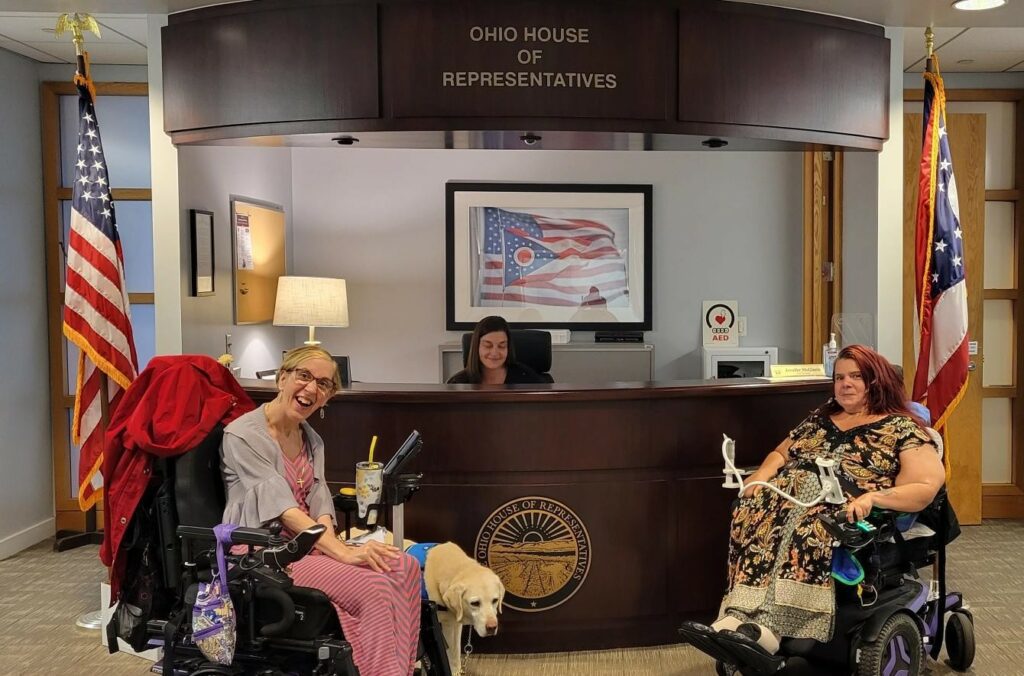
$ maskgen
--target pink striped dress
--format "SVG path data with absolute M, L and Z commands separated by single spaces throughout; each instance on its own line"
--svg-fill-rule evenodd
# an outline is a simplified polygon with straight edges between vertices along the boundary
M 368 568 L 344 564 L 314 549 L 309 555 L 291 565 L 289 573 L 296 585 L 319 589 L 329 597 L 336 610 L 346 639 L 353 648 L 354 660 L 362 676 L 406 676 L 412 672 L 417 650 L 420 618 L 420 568 L 415 559 L 403 553 L 393 565 L 391 573 L 377 573 Z M 284 456 L 285 477 L 300 508 L 309 515 L 307 499 L 314 482 L 314 474 L 305 440 L 302 450 L 294 460 Z

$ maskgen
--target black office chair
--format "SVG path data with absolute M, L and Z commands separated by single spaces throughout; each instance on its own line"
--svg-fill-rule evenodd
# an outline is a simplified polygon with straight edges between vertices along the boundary
M 537 373 L 548 382 L 555 382 L 550 374 L 552 359 L 552 349 L 551 334 L 546 331 L 523 329 L 512 329 L 511 334 L 511 341 L 516 361 L 529 367 Z M 462 337 L 462 364 L 466 364 L 469 353 L 472 337 L 472 333 L 465 333 Z

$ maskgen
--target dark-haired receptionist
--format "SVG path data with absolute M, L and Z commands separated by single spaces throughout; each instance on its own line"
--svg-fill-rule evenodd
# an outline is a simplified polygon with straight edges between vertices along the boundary
M 547 382 L 544 378 L 527 366 L 516 361 L 509 326 L 504 318 L 497 316 L 488 316 L 478 322 L 473 332 L 469 351 L 466 358 L 465 368 L 449 378 L 447 384 L 538 384 Z

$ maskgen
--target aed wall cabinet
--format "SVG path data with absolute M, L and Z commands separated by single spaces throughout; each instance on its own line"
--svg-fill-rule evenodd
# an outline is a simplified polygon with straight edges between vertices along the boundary
M 771 365 L 778 363 L 778 352 L 777 347 L 703 347 L 703 379 L 767 377 L 771 375 Z

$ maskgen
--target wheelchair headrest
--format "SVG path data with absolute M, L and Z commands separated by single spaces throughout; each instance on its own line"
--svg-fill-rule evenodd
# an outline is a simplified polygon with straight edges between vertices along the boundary
M 221 523 L 226 502 L 224 486 L 220 468 L 220 448 L 224 426 L 218 425 L 196 448 L 178 457 L 174 464 L 175 485 L 174 490 L 176 508 L 180 525 L 211 527 Z

